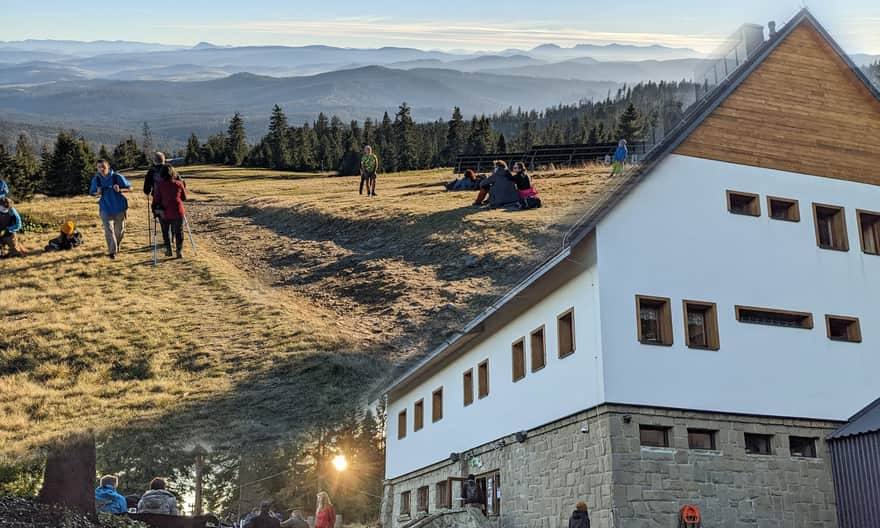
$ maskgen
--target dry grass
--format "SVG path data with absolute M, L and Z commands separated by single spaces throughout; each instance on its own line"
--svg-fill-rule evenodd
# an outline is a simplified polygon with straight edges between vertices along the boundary
M 527 212 L 491 211 L 469 208 L 474 193 L 445 193 L 437 182 L 450 177 L 448 171 L 426 171 L 380 176 L 377 198 L 357 196 L 357 179 L 202 166 L 184 169 L 193 201 L 188 205 L 200 256 L 179 261 L 164 258 L 154 267 L 146 233 L 146 200 L 138 193 L 131 194 L 128 232 L 119 259 L 107 260 L 94 198 L 43 199 L 18 207 L 32 220 L 54 225 L 71 216 L 83 232 L 87 244 L 71 252 L 45 253 L 38 251 L 55 233 L 29 234 L 24 242 L 34 252 L 26 258 L 2 261 L 0 308 L 6 330 L 0 338 L 0 455 L 25 452 L 62 433 L 89 428 L 102 432 L 138 424 L 171 435 L 210 436 L 214 443 L 282 438 L 340 407 L 354 404 L 389 376 L 392 366 L 406 361 L 448 333 L 516 281 L 560 242 L 562 233 L 597 192 L 605 169 L 539 174 L 535 180 L 546 207 Z

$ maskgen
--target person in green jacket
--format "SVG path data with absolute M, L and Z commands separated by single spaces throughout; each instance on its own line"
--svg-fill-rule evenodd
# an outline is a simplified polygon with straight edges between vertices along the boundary
M 379 166 L 379 162 L 377 157 L 373 152 L 371 146 L 364 147 L 364 154 L 361 159 L 361 165 L 360 169 L 361 175 L 359 194 L 363 194 L 365 182 L 367 190 L 367 196 L 376 196 L 375 187 L 376 189 L 376 177 Z

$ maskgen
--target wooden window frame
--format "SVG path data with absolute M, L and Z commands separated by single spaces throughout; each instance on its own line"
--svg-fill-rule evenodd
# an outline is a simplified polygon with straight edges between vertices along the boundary
M 421 486 L 416 489 L 416 514 L 424 513 L 428 513 L 429 509 L 430 497 L 430 486 Z
M 860 240 L 860 246 L 864 254 L 880 256 L 880 212 L 868 211 L 869 210 L 856 209 L 856 216 Z M 867 251 L 867 243 L 868 239 L 865 233 L 862 217 L 863 215 L 877 217 L 878 226 L 875 227 L 876 231 L 873 242 L 875 247 L 875 251 Z
M 720 341 L 718 324 L 717 309 L 716 303 L 692 300 L 683 300 L 682 302 L 684 325 L 685 343 L 688 348 L 716 351 L 720 349 Z M 688 329 L 688 318 L 689 306 L 705 308 L 706 330 L 707 337 L 706 341 L 707 345 L 698 345 L 690 343 L 690 337 Z
M 742 191 L 727 190 L 726 193 L 727 208 L 729 213 L 737 215 L 755 217 L 761 217 L 761 212 L 760 195 L 755 193 L 742 192 Z M 740 197 L 746 197 L 751 199 L 751 212 L 740 212 L 733 209 L 731 198 L 735 196 Z
M 449 491 L 450 487 L 450 480 L 443 480 L 435 484 L 435 504 L 438 509 L 446 509 L 451 508 Z
M 818 458 L 817 439 L 814 437 L 805 437 L 794 435 L 789 435 L 789 452 L 792 457 L 799 458 Z M 792 441 L 798 441 L 798 442 L 802 441 L 811 443 L 811 454 L 795 454 L 792 450 Z
M 432 392 L 432 423 L 439 422 L 443 417 L 443 387 L 440 387 Z
M 546 367 L 547 363 L 546 346 L 546 332 L 545 325 L 542 325 L 529 333 L 529 355 L 531 363 L 531 372 L 534 373 L 541 370 Z M 540 332 L 540 364 L 536 368 L 536 335 Z
M 397 436 L 398 440 L 404 439 L 407 434 L 407 429 L 408 425 L 407 420 L 407 409 L 403 409 L 398 413 Z
M 512 343 L 511 348 L 511 353 L 512 381 L 515 383 L 525 378 L 527 370 L 526 359 L 525 338 L 521 337 Z
M 489 382 L 489 360 L 487 359 L 477 364 L 477 394 L 479 399 L 482 399 L 488 396 L 490 391 Z M 483 383 L 483 378 L 481 375 L 481 371 L 485 371 L 485 383 Z M 484 387 L 486 391 L 483 391 Z
M 741 323 L 746 324 L 754 324 L 764 326 L 783 328 L 789 328 L 811 330 L 814 328 L 813 314 L 809 312 L 801 312 L 788 310 L 774 309 L 759 307 L 737 305 L 734 307 L 736 320 Z M 756 311 L 774 314 L 779 314 L 804 317 L 804 324 L 797 326 L 790 326 L 756 323 L 749 321 L 744 321 L 741 316 L 741 311 Z
M 798 200 L 773 196 L 767 196 L 767 203 L 768 217 L 773 220 L 793 222 L 800 222 L 800 208 Z M 780 202 L 789 204 L 788 211 L 794 213 L 783 218 L 778 218 L 773 215 L 773 202 Z
M 557 338 L 558 358 L 564 358 L 574 354 L 576 350 L 576 332 L 574 312 L 574 307 L 572 307 L 557 316 Z M 571 345 L 570 350 L 563 351 L 563 347 L 561 327 L 560 323 L 566 317 L 570 317 L 570 329 Z
M 709 429 L 693 428 L 687 428 L 688 438 L 688 448 L 692 449 L 708 451 L 717 451 L 717 435 L 718 431 Z M 691 444 L 691 433 L 696 434 L 705 434 L 709 435 L 710 441 L 710 448 L 694 447 Z
M 674 342 L 674 334 L 672 326 L 671 303 L 671 299 L 667 297 L 662 297 L 642 295 L 635 295 L 636 307 L 636 316 L 637 338 L 638 342 L 644 345 L 665 346 L 672 346 Z M 648 341 L 643 337 L 641 321 L 641 306 L 643 301 L 662 304 L 660 312 L 660 319 L 659 323 L 661 337 L 660 342 Z
M 859 318 L 855 317 L 825 314 L 826 328 L 826 332 L 828 339 L 838 342 L 861 343 L 862 341 L 862 337 Z M 833 337 L 832 336 L 831 328 L 832 320 L 847 322 L 847 331 L 848 337 L 844 339 Z
M 413 427 L 413 431 L 416 432 L 424 428 L 424 398 L 423 398 L 416 401 L 414 405 Z
M 774 454 L 774 450 L 773 441 L 774 435 L 770 434 L 758 433 L 753 433 L 745 432 L 743 437 L 744 441 L 743 446 L 746 454 L 752 455 L 763 456 L 771 456 Z M 749 436 L 764 438 L 767 440 L 768 449 L 768 453 L 754 452 L 750 452 L 747 447 L 748 443 L 747 439 Z
M 645 424 L 639 424 L 640 445 L 641 447 L 660 448 L 671 448 L 670 433 L 672 430 L 672 426 L 665 426 Z M 663 445 L 647 445 L 643 443 L 641 432 L 644 430 L 663 432 Z
M 411 515 L 411 491 L 405 491 L 400 493 L 400 515 Z
M 812 207 L 815 233 L 817 246 L 821 249 L 837 251 L 849 251 L 849 246 L 848 231 L 846 221 L 846 212 L 845 207 L 818 203 L 813 202 Z M 840 215 L 840 222 L 836 225 L 832 225 L 832 238 L 842 241 L 842 244 L 828 246 L 822 245 L 821 240 L 819 226 L 819 209 L 834 210 Z
M 470 368 L 463 373 L 462 382 L 463 380 L 463 406 L 466 407 L 474 403 L 474 399 L 474 369 Z

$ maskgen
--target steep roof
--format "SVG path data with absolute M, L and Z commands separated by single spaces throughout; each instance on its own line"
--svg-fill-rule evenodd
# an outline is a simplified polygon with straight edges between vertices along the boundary
M 837 439 L 844 438 L 849 436 L 865 434 L 871 432 L 880 431 L 880 397 L 851 418 L 847 423 L 835 431 L 830 437 L 830 439 Z
M 772 37 L 765 41 L 732 73 L 701 99 L 692 105 L 678 124 L 642 159 L 641 163 L 617 178 L 610 179 L 601 196 L 593 202 L 579 222 L 574 225 L 566 236 L 561 249 L 548 259 L 533 272 L 469 323 L 459 332 L 431 352 L 387 387 L 386 393 L 392 396 L 412 385 L 416 376 L 426 369 L 440 365 L 464 348 L 482 331 L 491 319 L 504 316 L 503 312 L 506 305 L 519 296 L 523 295 L 540 280 L 557 269 L 567 258 L 594 230 L 600 221 L 664 160 L 677 149 L 736 91 L 795 30 L 805 24 L 811 25 L 876 100 L 880 102 L 880 92 L 861 69 L 857 67 L 819 22 L 805 8 L 800 11 Z

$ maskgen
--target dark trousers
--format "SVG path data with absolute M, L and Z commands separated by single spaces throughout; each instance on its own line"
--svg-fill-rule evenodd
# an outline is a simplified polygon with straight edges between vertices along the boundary
M 171 248 L 171 244 L 170 235 L 173 235 L 176 246 L 177 253 L 181 252 L 183 245 L 183 235 L 182 233 L 183 219 L 168 220 L 162 219 L 160 222 L 164 246 L 170 250 Z
M 366 183 L 367 195 L 370 195 L 375 192 L 376 184 L 376 172 L 362 172 L 359 190 L 359 194 L 363 194 L 364 187 Z

